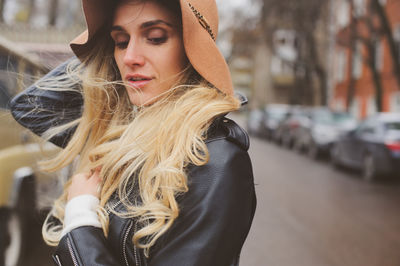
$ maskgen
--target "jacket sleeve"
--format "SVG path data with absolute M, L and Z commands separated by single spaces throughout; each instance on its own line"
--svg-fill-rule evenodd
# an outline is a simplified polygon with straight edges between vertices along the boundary
M 80 91 L 79 83 L 74 84 L 75 87 L 67 91 L 56 91 L 39 89 L 37 86 L 42 81 L 65 74 L 68 63 L 76 58 L 72 58 L 50 72 L 37 82 L 13 98 L 10 104 L 12 114 L 16 121 L 40 137 L 44 132 L 53 127 L 65 124 L 74 120 L 81 116 L 83 101 Z M 60 147 L 65 147 L 76 128 L 73 128 L 53 137 L 50 141 Z
M 208 164 L 200 167 L 192 167 L 188 174 L 190 184 L 188 193 L 184 194 L 180 202 L 181 210 L 180 215 L 170 230 L 158 240 L 150 255 L 149 265 L 154 266 L 171 265 L 180 266 L 220 266 L 237 265 L 240 251 L 250 229 L 256 205 L 256 201 L 251 162 L 247 152 L 228 140 L 215 140 L 209 147 L 210 160 Z
M 90 266 L 94 265 L 99 266 L 122 266 L 113 255 L 111 251 L 113 247 L 110 246 L 109 243 L 105 237 L 101 228 L 90 226 L 83 226 L 75 229 L 63 236 L 53 256 L 54 264 L 60 266 Z
M 61 240 L 53 257 L 56 264 L 64 266 L 71 265 L 87 266 L 91 265 L 106 266 L 137 265 L 160 266 L 172 265 L 177 266 L 225 266 L 238 265 L 238 257 L 251 225 L 254 214 L 256 202 L 251 163 L 247 152 L 227 140 L 216 140 L 209 148 L 210 162 L 202 167 L 191 167 L 188 174 L 190 182 L 188 191 L 178 200 L 181 207 L 180 215 L 169 230 L 157 241 L 155 246 L 151 249 L 150 256 L 146 264 L 140 259 L 144 263 L 131 264 L 134 260 L 127 260 L 129 253 L 123 262 L 118 254 L 121 253 L 120 246 L 110 246 L 110 241 L 105 238 L 101 229 L 90 226 L 79 227 L 66 234 Z M 125 227 L 132 228 L 132 223 L 128 222 L 121 231 L 134 233 Z M 127 251 L 133 252 L 134 248 L 131 242 L 127 241 Z M 130 234 L 127 239 L 132 239 Z

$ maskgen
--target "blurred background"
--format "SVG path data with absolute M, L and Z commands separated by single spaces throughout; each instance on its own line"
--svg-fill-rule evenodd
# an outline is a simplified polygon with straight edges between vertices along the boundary
M 248 266 L 268 265 L 289 266 L 394 266 L 400 265 L 400 7 L 400 0 L 218 0 L 220 15 L 218 44 L 228 62 L 236 91 L 246 96 L 250 102 L 231 117 L 249 131 L 251 140 L 250 155 L 252 159 L 258 200 L 258 206 L 253 225 L 242 252 L 241 265 Z M 61 191 L 63 182 L 69 176 L 68 169 L 54 175 L 47 175 L 37 170 L 36 162 L 43 156 L 39 146 L 39 139 L 16 124 L 8 110 L 8 102 L 12 97 L 60 63 L 73 55 L 67 43 L 85 29 L 80 0 L 0 0 L 0 266 L 41 265 L 52 265 L 50 255 L 52 250 L 41 241 L 41 223 L 53 200 Z M 55 147 L 45 145 L 43 149 L 47 155 L 56 152 Z

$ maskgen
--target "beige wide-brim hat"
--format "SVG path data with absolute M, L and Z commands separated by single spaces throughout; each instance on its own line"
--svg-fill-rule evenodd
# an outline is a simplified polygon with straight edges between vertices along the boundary
M 233 95 L 233 87 L 231 77 L 228 66 L 222 54 L 215 43 L 218 31 L 218 15 L 217 6 L 215 0 L 179 0 L 182 15 L 183 37 L 184 46 L 188 59 L 196 71 L 205 79 L 222 92 L 228 95 Z M 96 35 L 105 23 L 105 18 L 110 17 L 110 3 L 113 0 L 82 0 L 83 8 L 87 25 L 87 30 L 74 39 L 70 44 L 71 48 L 78 58 L 83 58 L 90 50 Z

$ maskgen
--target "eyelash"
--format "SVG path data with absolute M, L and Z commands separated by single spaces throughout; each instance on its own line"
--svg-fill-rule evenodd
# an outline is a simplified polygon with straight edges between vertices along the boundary
M 162 44 L 166 42 L 168 38 L 166 37 L 160 37 L 158 38 L 149 38 L 147 39 L 151 44 L 158 45 Z
M 160 37 L 158 38 L 147 38 L 147 39 L 151 44 L 156 45 L 160 45 L 166 42 L 168 38 L 169 37 Z M 130 41 L 125 41 L 121 42 L 115 42 L 115 46 L 120 49 L 124 49 L 128 46 L 129 42 Z
M 128 41 L 123 41 L 125 42 L 119 42 L 117 43 L 116 41 L 115 46 L 120 49 L 125 49 L 127 47 L 128 43 Z

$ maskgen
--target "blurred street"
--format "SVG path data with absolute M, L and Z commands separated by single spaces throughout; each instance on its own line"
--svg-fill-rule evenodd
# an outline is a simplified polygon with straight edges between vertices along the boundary
M 400 201 L 400 181 L 387 179 L 382 181 L 368 182 L 360 178 L 357 172 L 334 169 L 327 160 L 315 161 L 304 155 L 258 138 L 252 138 L 250 150 L 253 165 L 258 201 L 257 209 L 251 230 L 242 251 L 240 266 L 400 266 L 400 214 L 398 205 Z M 44 245 L 40 235 L 40 226 L 38 222 L 31 231 L 29 238 L 36 244 L 28 252 L 23 264 L 27 266 L 43 266 L 52 265 L 50 254 L 52 250 Z M 233 119 L 244 127 L 244 117 L 233 115 Z
M 252 227 L 242 251 L 240 266 L 400 266 L 400 178 L 379 178 L 383 175 L 400 175 L 400 0 L 215 0 L 219 10 L 218 28 L 204 20 L 209 14 L 192 8 L 195 16 L 216 42 L 229 67 L 235 92 L 249 99 L 242 112 L 229 115 L 252 135 L 249 153 L 252 159 L 258 203 Z M 54 178 L 52 182 L 46 182 L 37 168 L 37 161 L 41 154 L 39 140 L 16 122 L 10 112 L 10 100 L 58 65 L 74 55 L 68 44 L 87 28 L 81 0 L 0 0 L 0 153 L 0 266 L 5 256 L 6 266 L 53 266 L 51 255 L 55 249 L 47 246 L 42 239 L 41 228 L 47 209 L 40 198 L 51 204 L 62 188 L 62 178 Z M 361 171 L 334 168 L 333 164 L 357 168 Z M 220 89 L 204 73 L 200 71 L 206 81 Z M 332 161 L 320 157 L 331 154 Z M 20 169 L 32 170 L 28 176 Z M 124 75 L 114 74 L 111 81 Z M 212 57 L 207 54 L 203 54 L 204 61 Z M 151 55 L 146 48 L 143 58 Z M 99 1 L 99 11 L 106 1 Z M 109 34 L 104 26 L 101 32 Z M 31 183 L 24 181 L 36 177 Z M 110 13 L 109 18 L 117 17 Z
M 258 201 L 257 210 L 251 231 L 242 252 L 241 265 L 248 266 L 388 266 L 400 265 L 400 214 L 399 210 L 400 194 L 400 182 L 393 180 L 369 183 L 360 178 L 356 172 L 336 170 L 326 161 L 314 161 L 307 157 L 263 140 L 252 138 L 250 152 L 253 164 Z

